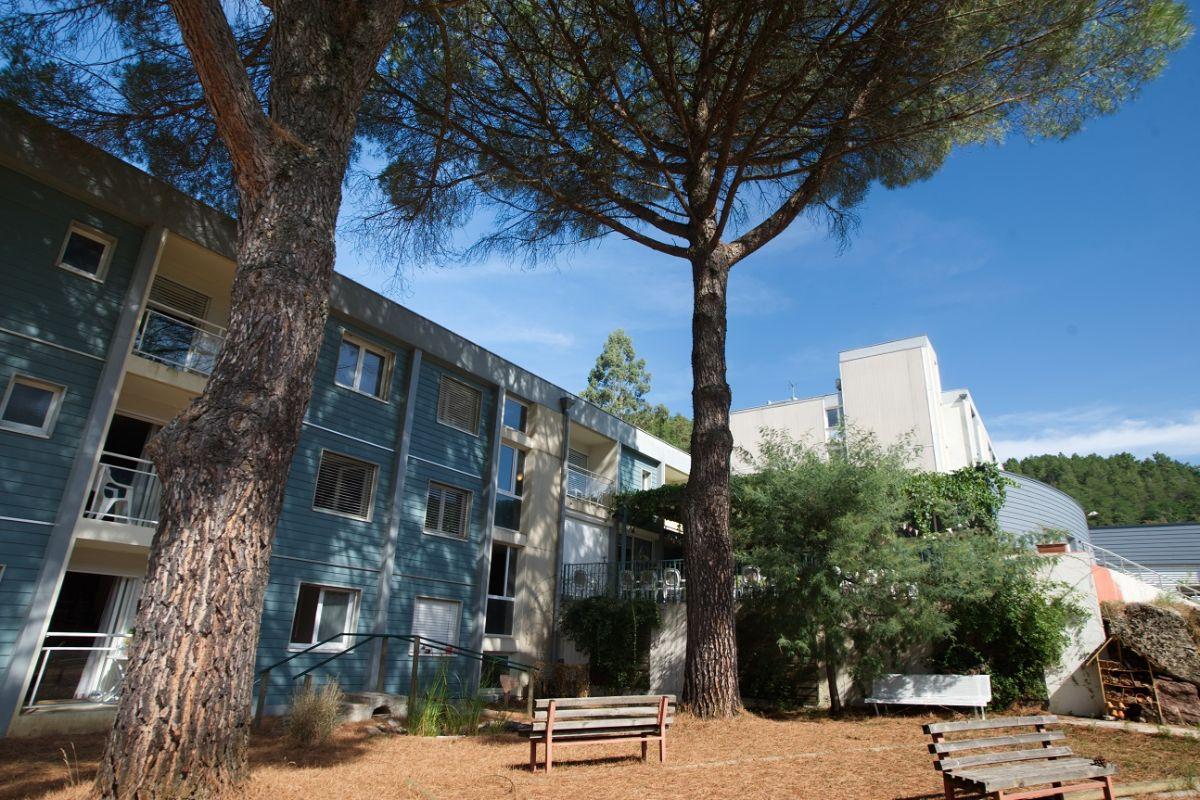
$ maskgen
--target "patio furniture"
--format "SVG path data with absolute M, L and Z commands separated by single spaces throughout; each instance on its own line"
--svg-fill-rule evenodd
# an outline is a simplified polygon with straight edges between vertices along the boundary
M 659 586 L 658 573 L 652 569 L 643 569 L 638 574 L 638 582 L 641 595 L 652 598 L 657 597 Z
M 968 707 L 976 710 L 981 718 L 986 718 L 985 708 L 991 699 L 990 675 L 913 675 L 889 674 L 876 679 L 873 683 L 871 696 L 863 701 L 873 705 L 878 716 L 880 705 L 912 705 L 958 707 Z
M 683 593 L 683 586 L 684 582 L 680 570 L 673 568 L 665 568 L 662 574 L 662 598 L 664 602 L 672 601 L 680 599 Z
M 674 695 L 629 696 L 537 699 L 532 723 L 521 731 L 530 740 L 530 770 L 537 772 L 537 748 L 539 743 L 544 743 L 546 772 L 552 771 L 555 746 L 606 741 L 640 741 L 642 762 L 647 762 L 649 741 L 659 741 L 660 764 L 665 762 L 666 751 L 665 738 L 667 729 L 673 721 L 676 699 Z
M 945 800 L 954 800 L 959 791 L 968 797 L 990 797 L 996 800 L 1025 800 L 1054 797 L 1068 793 L 1089 790 L 1101 790 L 1104 800 L 1112 800 L 1114 796 L 1112 779 L 1117 767 L 1100 759 L 1075 757 L 1071 749 L 1063 744 L 1065 733 L 1047 728 L 1058 721 L 1056 717 L 1048 715 L 926 724 L 922 729 L 933 738 L 928 750 L 936 756 L 934 768 L 942 772 Z M 947 740 L 946 733 L 984 732 L 983 738 Z M 1002 729 L 1019 729 L 999 735 L 991 735 Z M 1021 731 L 1032 727 L 1032 732 Z

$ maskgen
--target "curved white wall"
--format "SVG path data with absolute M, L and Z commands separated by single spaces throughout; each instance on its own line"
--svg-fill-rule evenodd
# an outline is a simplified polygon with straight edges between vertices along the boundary
M 1081 541 L 1090 542 L 1090 538 L 1085 511 L 1071 496 L 1049 485 L 1025 476 L 1004 472 L 1005 476 L 1017 484 L 1007 487 L 1006 501 L 999 513 L 1000 529 L 1014 533 L 1039 533 L 1046 529 L 1065 530 Z

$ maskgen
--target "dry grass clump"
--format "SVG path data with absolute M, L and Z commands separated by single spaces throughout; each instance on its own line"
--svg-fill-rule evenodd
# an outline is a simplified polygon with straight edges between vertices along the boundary
M 331 737 L 337 725 L 338 718 L 344 699 L 344 694 L 336 682 L 331 682 L 315 689 L 310 686 L 305 686 L 297 690 L 293 698 L 292 712 L 287 721 L 286 734 L 289 741 L 296 746 L 308 748 L 325 744 Z

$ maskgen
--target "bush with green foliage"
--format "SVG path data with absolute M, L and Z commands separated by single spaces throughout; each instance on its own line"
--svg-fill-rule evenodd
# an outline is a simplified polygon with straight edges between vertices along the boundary
M 651 630 L 661 623 L 658 605 L 648 598 L 618 598 L 598 596 L 573 600 L 564 605 L 560 627 L 564 635 L 573 642 L 577 649 L 589 657 L 592 684 L 618 690 L 644 689 L 648 687 L 647 660 Z
M 743 639 L 761 643 L 757 651 L 741 653 L 741 661 L 755 665 L 761 658 L 792 666 L 787 671 L 798 674 L 814 662 L 847 667 L 862 686 L 882 672 L 899 667 L 910 654 L 926 649 L 946 671 L 991 672 L 999 704 L 1020 697 L 1036 698 L 1042 670 L 1060 659 L 1074 608 L 1063 590 L 1038 577 L 1040 562 L 1028 542 L 997 531 L 996 518 L 1004 482 L 993 468 L 973 468 L 942 477 L 911 473 L 911 452 L 904 445 L 884 449 L 870 436 L 847 430 L 844 445 L 826 452 L 795 443 L 780 433 L 766 431 L 754 472 L 735 479 L 732 518 L 738 556 L 763 570 L 771 590 L 743 602 L 743 625 L 751 618 L 774 629 L 774 639 L 761 634 Z M 742 675 L 760 694 L 764 689 L 754 667 L 743 667 Z M 996 613 L 983 624 L 990 607 Z
M 296 690 L 294 694 L 291 714 L 288 718 L 286 728 L 287 737 L 293 745 L 306 748 L 320 745 L 326 742 L 335 730 L 343 701 L 344 695 L 337 682 L 330 682 L 318 687 L 304 686 Z
M 443 666 L 435 675 L 433 680 L 413 703 L 407 716 L 407 727 L 410 734 L 422 736 L 455 735 L 476 735 L 479 731 L 484 708 L 483 700 L 478 697 L 456 698 L 451 696 L 447 670 Z

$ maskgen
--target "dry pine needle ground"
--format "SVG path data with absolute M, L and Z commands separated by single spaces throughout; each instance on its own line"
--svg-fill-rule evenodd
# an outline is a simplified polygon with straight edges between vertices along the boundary
M 245 794 L 249 800 L 313 800 L 317 798 L 424 800 L 504 800 L 508 798 L 568 798 L 572 800 L 627 800 L 662 797 L 702 800 L 721 798 L 812 798 L 822 800 L 940 799 L 941 782 L 931 763 L 919 726 L 933 717 L 907 716 L 865 717 L 836 721 L 817 716 L 772 719 L 746 714 L 732 720 L 708 723 L 682 715 L 668 737 L 668 764 L 659 767 L 653 746 L 649 765 L 639 763 L 637 743 L 563 747 L 553 773 L 528 773 L 528 744 L 514 735 L 460 739 L 432 739 L 404 736 L 368 736 L 363 725 L 343 727 L 328 745 L 311 751 L 297 750 L 275 735 L 258 736 L 252 744 L 252 778 Z M 0 741 L 0 798 L 82 798 L 95 770 L 104 738 L 95 735 Z M 1119 783 L 1195 776 L 1200 772 L 1200 740 L 1067 727 L 1068 741 L 1080 755 L 1101 756 L 1120 765 Z

